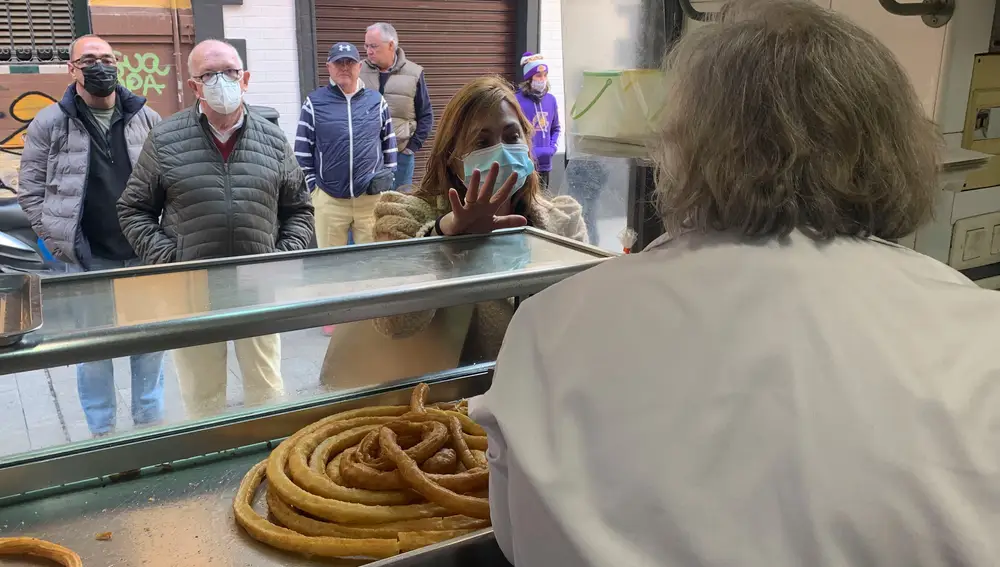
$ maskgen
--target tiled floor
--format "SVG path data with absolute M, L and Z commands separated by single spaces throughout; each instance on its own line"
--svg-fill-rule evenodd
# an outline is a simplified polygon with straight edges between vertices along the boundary
M 0 458 L 17 453 L 45 448 L 91 438 L 77 392 L 75 366 L 62 366 L 42 370 L 0 376 Z M 294 399 L 323 391 L 318 382 L 320 368 L 329 340 L 317 329 L 282 334 L 282 372 L 287 397 Z M 130 414 L 130 377 L 127 359 L 115 359 L 115 380 L 118 393 L 117 431 L 127 431 L 133 426 Z M 173 364 L 168 354 L 165 360 L 165 419 L 168 424 L 187 420 L 179 392 Z M 228 393 L 229 405 L 239 405 L 242 399 L 242 391 L 240 371 L 230 343 Z

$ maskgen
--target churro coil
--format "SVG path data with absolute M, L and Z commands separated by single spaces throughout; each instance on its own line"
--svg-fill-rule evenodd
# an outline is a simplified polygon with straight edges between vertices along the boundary
M 253 467 L 242 481 L 233 506 L 236 520 L 252 538 L 276 548 L 309 556 L 382 558 L 443 541 L 489 526 L 489 504 L 485 494 L 490 480 L 485 455 L 487 444 L 484 430 L 468 417 L 465 403 L 426 406 L 427 385 L 422 384 L 415 389 L 409 406 L 383 406 L 357 409 L 336 414 L 304 428 L 281 443 L 267 459 Z M 252 503 L 265 477 L 267 481 L 265 500 L 272 519 L 264 518 L 252 509 Z
M 83 563 L 79 555 L 67 548 L 44 540 L 26 537 L 17 537 L 13 538 L 0 538 L 0 557 L 9 556 L 23 556 L 36 557 L 49 560 L 65 567 L 82 567 Z

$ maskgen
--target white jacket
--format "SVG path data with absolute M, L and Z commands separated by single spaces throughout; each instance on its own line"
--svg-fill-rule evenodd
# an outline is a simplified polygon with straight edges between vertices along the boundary
M 515 567 L 927 567 L 1000 565 L 1000 293 L 981 289 L 945 265 L 907 249 L 879 241 L 844 238 L 822 244 L 796 232 L 786 241 L 750 245 L 724 235 L 687 235 L 637 255 L 615 259 L 564 282 L 525 302 L 509 327 L 491 391 L 471 402 L 472 414 L 489 432 L 493 523 L 500 546 Z

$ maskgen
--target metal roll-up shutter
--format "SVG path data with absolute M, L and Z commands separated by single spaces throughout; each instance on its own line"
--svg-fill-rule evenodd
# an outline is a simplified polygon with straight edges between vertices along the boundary
M 473 78 L 488 74 L 498 74 L 512 80 L 518 57 L 516 50 L 516 0 L 368 0 L 362 3 L 355 0 L 315 0 L 316 34 L 320 85 L 326 85 L 329 79 L 325 65 L 329 47 L 340 40 L 354 43 L 363 54 L 365 29 L 372 23 L 383 21 L 393 24 L 400 37 L 400 44 L 409 59 L 423 66 L 435 115 L 435 127 L 431 137 L 417 156 L 413 184 L 419 183 L 436 131 L 436 124 L 448 102 L 461 87 Z

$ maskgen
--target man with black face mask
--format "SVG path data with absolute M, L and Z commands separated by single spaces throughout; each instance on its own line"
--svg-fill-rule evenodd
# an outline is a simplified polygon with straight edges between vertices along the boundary
M 100 37 L 90 35 L 78 38 L 71 44 L 68 70 L 72 80 L 61 101 L 40 111 L 28 127 L 20 168 L 18 199 L 37 233 L 54 256 L 78 270 L 91 271 L 126 267 L 139 263 L 136 255 L 120 228 L 116 204 L 124 189 L 149 131 L 161 120 L 158 114 L 146 106 L 146 100 L 118 84 L 117 60 L 112 47 Z M 115 427 L 116 403 L 112 361 L 102 361 L 78 365 L 79 394 L 91 432 L 96 435 L 109 434 Z M 138 425 L 156 422 L 162 417 L 162 352 L 131 357 L 133 421 Z M 84 320 L 114 306 L 81 306 L 80 318 Z

